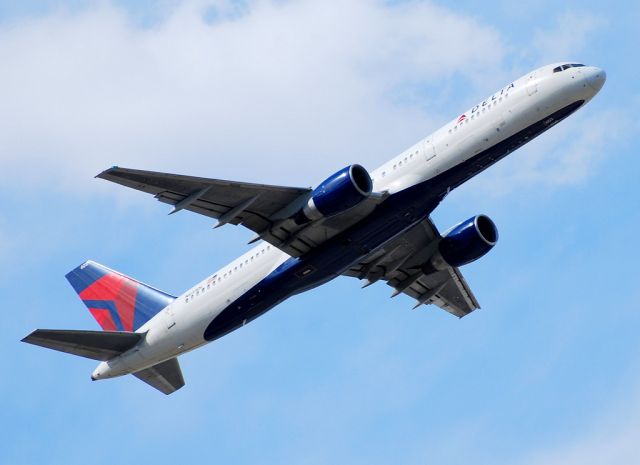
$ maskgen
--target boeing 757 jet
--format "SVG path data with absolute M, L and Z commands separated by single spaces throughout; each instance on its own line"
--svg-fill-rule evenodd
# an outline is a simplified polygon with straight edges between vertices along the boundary
M 460 318 L 480 307 L 459 268 L 483 256 L 498 242 L 498 232 L 492 220 L 484 215 L 476 215 L 440 234 L 429 215 L 451 191 L 578 110 L 601 90 L 607 76 L 601 68 L 574 63 L 560 63 L 541 67 L 512 82 L 370 173 L 360 164 L 352 164 L 331 175 L 313 189 L 247 183 L 114 167 L 100 173 L 97 177 L 153 195 L 157 199 L 174 207 L 171 213 L 186 210 L 216 219 L 216 226 L 241 225 L 255 232 L 254 248 L 176 297 L 89 260 L 67 274 L 67 279 L 104 331 L 37 329 L 22 341 L 101 361 L 90 377 L 92 381 L 132 374 L 167 395 L 185 385 L 177 357 L 217 339 L 255 319 L 288 298 L 343 275 L 363 280 L 365 286 L 384 280 L 393 290 L 392 297 L 403 293 L 412 299 L 417 307 L 431 303 Z

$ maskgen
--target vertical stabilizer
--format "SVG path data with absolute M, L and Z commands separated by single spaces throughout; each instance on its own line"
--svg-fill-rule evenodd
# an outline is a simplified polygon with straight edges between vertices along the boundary
M 96 320 L 105 331 L 126 331 L 131 332 L 136 330 L 168 305 L 174 301 L 175 297 L 92 261 L 87 261 L 67 274 L 66 277 Z

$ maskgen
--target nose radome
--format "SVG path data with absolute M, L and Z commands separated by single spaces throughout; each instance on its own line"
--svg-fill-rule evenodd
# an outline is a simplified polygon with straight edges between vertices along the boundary
M 592 87 L 597 93 L 602 88 L 606 80 L 606 73 L 603 69 L 595 67 L 590 67 L 587 73 L 586 79 L 589 86 Z

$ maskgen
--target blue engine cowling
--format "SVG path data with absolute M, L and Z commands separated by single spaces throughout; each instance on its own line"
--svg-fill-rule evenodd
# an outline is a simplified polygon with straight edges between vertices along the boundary
M 477 215 L 457 225 L 450 230 L 446 234 L 439 244 L 439 251 L 441 256 L 449 265 L 457 267 L 467 264 L 476 260 L 486 254 L 496 243 L 498 239 L 498 232 L 496 227 L 492 220 L 486 215 Z
M 369 174 L 365 168 L 357 164 L 345 167 L 325 180 L 317 187 L 313 191 L 309 200 L 302 210 L 303 215 L 308 220 L 314 220 L 324 217 L 329 217 L 343 212 L 357 205 L 364 200 L 371 194 L 373 187 L 373 183 Z

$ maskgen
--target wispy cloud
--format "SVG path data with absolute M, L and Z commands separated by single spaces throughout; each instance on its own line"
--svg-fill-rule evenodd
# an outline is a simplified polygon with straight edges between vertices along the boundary
M 256 169 L 245 177 L 256 182 L 256 171 L 272 182 L 316 182 L 316 172 L 327 173 L 347 162 L 363 162 L 372 167 L 434 128 L 439 109 L 424 113 L 414 102 L 399 104 L 389 97 L 389 92 L 409 81 L 432 85 L 459 74 L 468 83 L 482 83 L 488 74 L 481 69 L 499 70 L 504 49 L 498 32 L 463 15 L 428 3 L 417 2 L 388 7 L 378 2 L 359 0 L 336 6 L 325 2 L 249 2 L 241 11 L 229 15 L 229 2 L 182 2 L 170 8 L 165 19 L 152 27 L 139 27 L 129 20 L 126 12 L 107 2 L 73 13 L 63 13 L 1 26 L 0 55 L 4 68 L 0 76 L 0 118 L 3 122 L 0 157 L 5 176 L 25 182 L 42 182 L 75 190 L 99 171 L 113 164 L 223 176 L 238 176 L 249 159 Z M 300 174 L 300 159 L 313 159 L 314 170 Z
M 557 17 L 552 27 L 539 29 L 535 32 L 533 40 L 533 47 L 543 64 L 561 59 L 573 60 L 588 45 L 593 34 L 607 26 L 607 20 L 585 11 L 567 11 Z
M 483 194 L 495 197 L 506 195 L 518 189 L 542 188 L 546 190 L 580 184 L 591 178 L 605 158 L 616 155 L 616 151 L 611 149 L 619 146 L 625 132 L 631 128 L 626 109 L 610 109 L 588 114 L 579 114 L 553 128 L 538 139 L 511 156 L 508 162 L 503 162 L 491 168 L 491 175 L 473 179 L 471 186 Z M 588 108 L 580 111 L 587 112 Z

